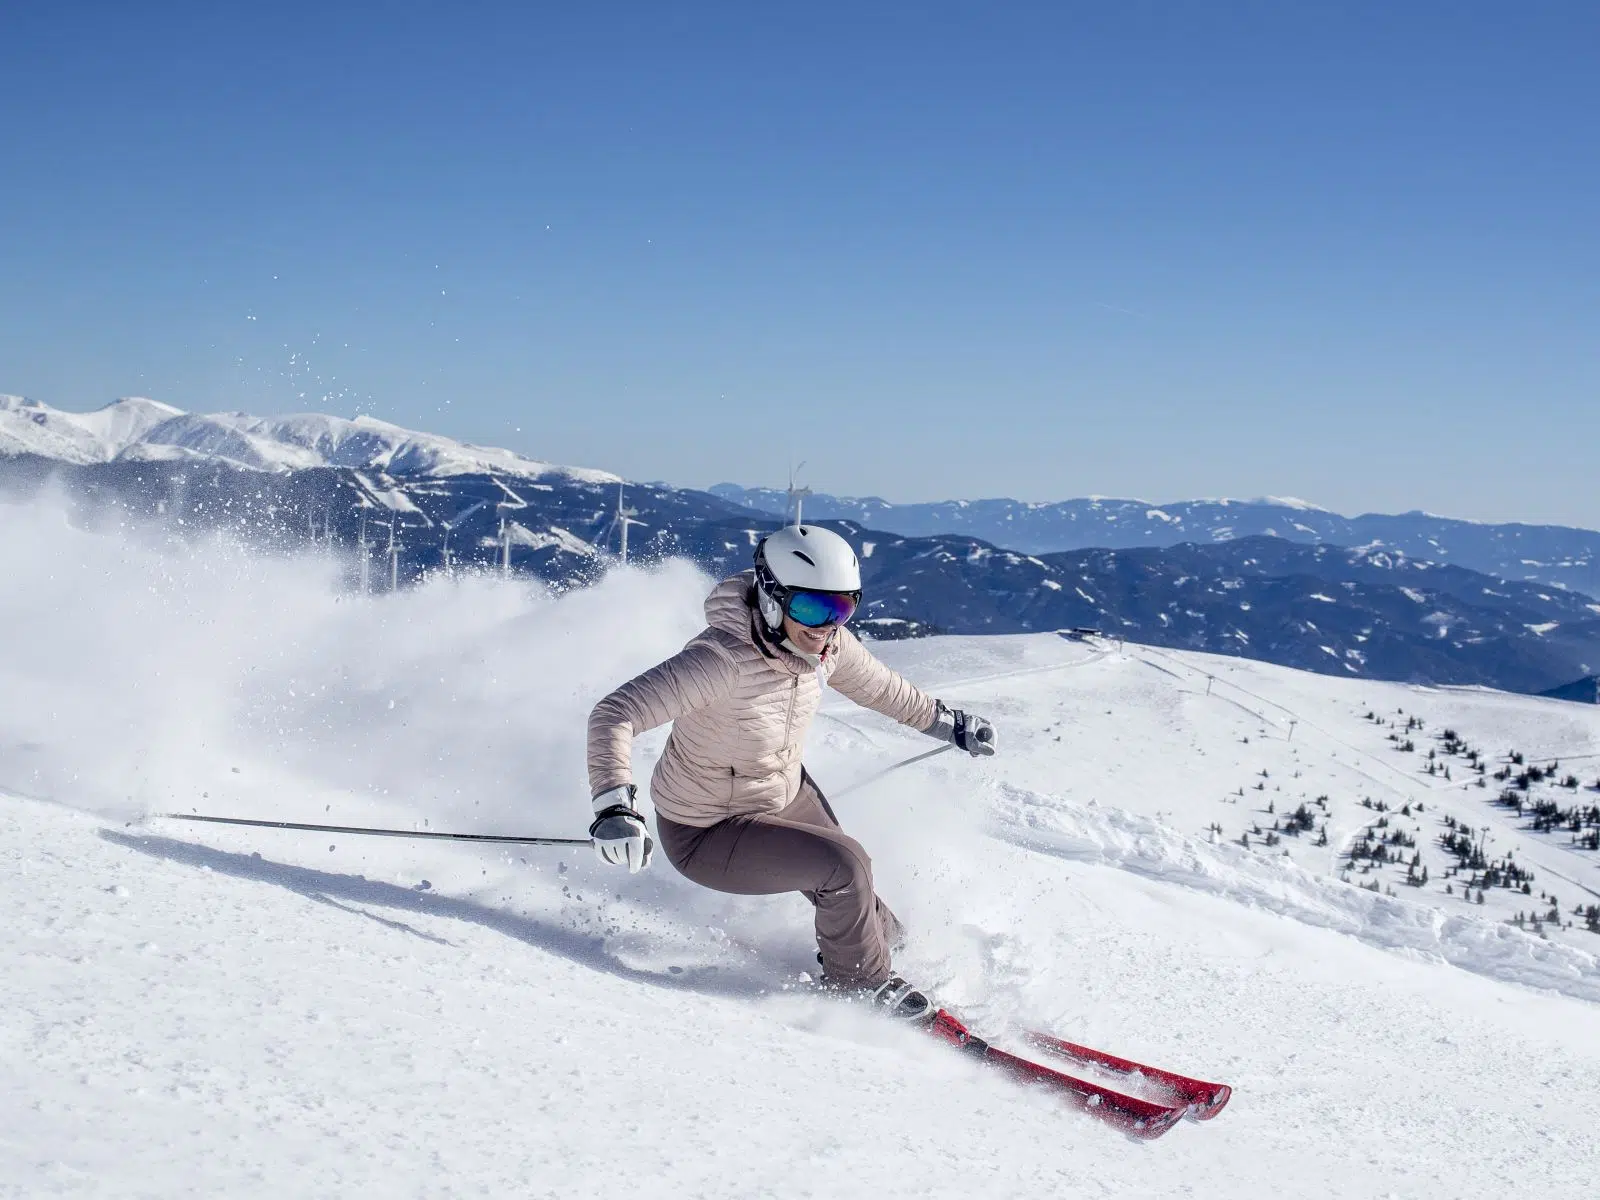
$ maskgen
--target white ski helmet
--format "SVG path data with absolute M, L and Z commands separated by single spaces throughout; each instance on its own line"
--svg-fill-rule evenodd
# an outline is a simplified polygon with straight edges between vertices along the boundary
M 783 528 L 761 539 L 755 553 L 757 594 L 762 615 L 770 629 L 778 630 L 795 592 L 839 594 L 859 602 L 861 587 L 860 563 L 848 542 L 838 534 L 818 526 L 796 525 Z

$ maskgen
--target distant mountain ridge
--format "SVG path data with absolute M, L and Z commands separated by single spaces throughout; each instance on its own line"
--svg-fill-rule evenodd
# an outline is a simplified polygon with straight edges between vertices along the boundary
M 1300 500 L 1277 498 L 1250 500 L 1191 500 L 1158 505 L 1138 500 L 1093 497 L 1049 503 L 1025 503 L 1008 498 L 895 505 L 877 498 L 845 498 L 817 493 L 806 498 L 804 512 L 811 518 L 843 520 L 913 538 L 948 534 L 974 537 L 1024 553 L 1039 554 L 1094 548 L 1169 547 L 1187 542 L 1216 544 L 1250 536 L 1275 536 L 1291 541 L 1396 550 L 1416 559 L 1455 564 L 1504 578 L 1532 580 L 1594 594 L 1600 593 L 1600 532 L 1572 527 L 1517 524 L 1485 524 L 1416 512 L 1346 517 Z M 710 488 L 711 493 L 736 504 L 782 516 L 787 508 L 784 491 L 723 483 Z
M 1415 559 L 1453 564 L 1509 579 L 1529 580 L 1600 595 L 1600 532 L 1572 527 L 1474 523 L 1419 512 L 1346 517 L 1297 499 L 1195 500 L 1163 504 L 1097 497 L 1039 504 L 1000 499 L 897 505 L 875 498 L 842 498 L 818 493 L 806 499 L 806 513 L 814 519 L 842 520 L 906 537 L 967 536 L 1030 555 L 1094 548 L 1169 547 L 1187 542 L 1217 544 L 1252 536 L 1274 536 L 1297 542 L 1390 549 Z M 125 397 L 90 413 L 70 413 L 19 396 L 0 395 L 0 457 L 32 456 L 75 465 L 147 461 L 219 462 L 254 471 L 281 472 L 338 466 L 402 477 L 497 475 L 528 481 L 555 479 L 614 486 L 623 480 L 610 472 L 556 465 L 497 448 L 482 447 L 369 418 L 306 414 L 262 418 L 240 413 L 191 414 L 153 399 Z M 741 509 L 781 515 L 788 501 L 783 491 L 718 484 L 708 494 Z
M 1564 685 L 1546 690 L 1539 694 L 1545 697 L 1587 704 L 1600 704 L 1600 677 L 1590 675 L 1583 678 Z
M 905 538 L 828 521 L 860 548 L 866 594 L 864 617 L 870 622 L 912 622 L 948 633 L 1013 633 L 1089 627 L 1139 643 L 1261 659 L 1316 672 L 1437 684 L 1480 685 L 1518 691 L 1540 691 L 1600 665 L 1600 604 L 1586 595 L 1410 559 L 1392 552 L 1309 545 L 1261 536 L 1224 544 L 1121 550 L 1094 549 L 1031 557 L 964 537 Z M 743 565 L 751 535 L 736 521 L 695 527 L 679 551 L 720 571 Z
M 263 418 L 241 413 L 191 414 L 149 398 L 121 398 L 92 413 L 70 413 L 18 396 L 0 395 L 0 455 L 31 455 L 77 465 L 113 462 L 186 460 L 217 461 L 252 470 L 280 472 L 325 467 L 378 470 L 397 475 L 445 476 L 496 473 L 527 480 L 553 476 L 589 483 L 619 483 L 621 478 L 608 472 L 547 464 L 503 449 L 480 447 L 437 435 L 416 432 L 369 417 L 344 418 L 316 413 Z

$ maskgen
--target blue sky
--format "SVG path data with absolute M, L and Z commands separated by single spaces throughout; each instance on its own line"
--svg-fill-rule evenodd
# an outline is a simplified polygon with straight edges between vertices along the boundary
M 780 482 L 794 460 L 817 489 L 906 500 L 957 497 L 1296 495 L 1345 511 L 1424 508 L 1453 515 L 1600 525 L 1600 134 L 1600 9 L 1590 3 L 851 5 L 167 4 L 12 5 L 0 23 L 0 388 L 73 409 L 142 393 L 194 410 L 362 412 L 551 459 L 688 485 Z

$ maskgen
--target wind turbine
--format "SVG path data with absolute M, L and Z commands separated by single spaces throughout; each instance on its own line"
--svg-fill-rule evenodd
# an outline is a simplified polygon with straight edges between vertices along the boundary
M 451 572 L 451 562 L 449 546 L 450 533 L 474 513 L 485 507 L 489 502 L 487 498 L 477 502 L 459 513 L 450 520 L 441 522 L 444 532 L 443 549 L 442 553 L 444 570 L 448 576 Z
M 358 540 L 359 584 L 362 594 L 370 594 L 370 557 L 367 536 L 367 528 L 368 514 L 373 504 L 363 495 L 355 505 L 361 509 L 361 516 Z
M 609 542 L 612 531 L 620 529 L 620 563 L 625 566 L 627 562 L 628 550 L 628 531 L 630 526 L 645 524 L 634 519 L 638 514 L 638 510 L 624 505 L 624 484 L 619 483 L 617 507 L 612 520 L 601 539 L 602 548 Z
M 499 520 L 499 536 L 501 544 L 502 559 L 501 564 L 503 576 L 509 577 L 511 570 L 511 533 L 515 523 L 508 518 L 506 512 L 527 507 L 527 502 L 497 478 L 493 480 L 505 495 L 495 505 Z
M 396 535 L 398 514 L 391 514 L 388 523 L 389 538 L 387 552 L 390 564 L 390 585 L 389 589 L 391 593 L 397 591 L 398 579 L 398 561 L 401 548 L 399 541 Z
M 787 489 L 788 503 L 786 514 L 792 513 L 793 525 L 802 525 L 802 507 L 804 499 L 813 494 L 812 490 L 806 486 L 797 487 L 795 483 L 796 474 L 807 464 L 803 461 L 796 467 L 792 467 L 790 471 L 789 484 Z

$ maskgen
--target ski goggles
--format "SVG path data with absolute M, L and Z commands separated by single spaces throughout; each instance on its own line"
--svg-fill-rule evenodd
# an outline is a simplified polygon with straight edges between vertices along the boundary
M 860 601 L 860 592 L 849 593 L 799 590 L 790 590 L 785 605 L 785 614 L 801 625 L 811 629 L 830 625 L 843 625 L 851 619 Z

